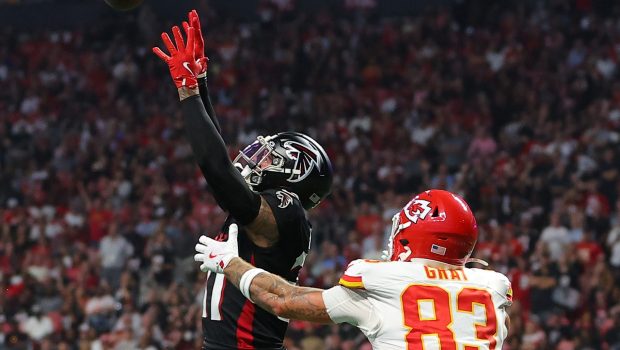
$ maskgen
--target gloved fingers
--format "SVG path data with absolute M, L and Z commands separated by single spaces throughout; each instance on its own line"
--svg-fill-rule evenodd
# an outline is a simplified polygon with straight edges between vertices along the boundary
M 201 30 L 201 26 L 199 18 L 196 10 L 192 10 L 189 15 L 190 26 L 195 29 L 194 36 L 195 41 L 194 44 L 196 47 L 196 51 L 197 57 L 204 56 L 204 41 L 203 36 Z
M 187 40 L 187 44 L 186 48 L 187 52 L 192 52 L 190 53 L 194 54 L 194 50 L 195 34 L 194 35 L 195 30 L 193 27 L 189 27 L 188 30 Z
M 180 29 L 178 26 L 174 26 L 172 29 L 173 34 L 175 41 L 176 47 L 177 49 L 181 49 L 185 48 L 185 43 L 182 36 Z
M 167 63 L 171 58 L 171 57 L 167 55 L 158 47 L 153 47 L 152 50 L 157 56 L 165 62 Z
M 182 24 L 184 31 L 187 37 L 189 34 L 189 30 L 190 26 L 188 22 L 187 21 L 183 21 Z
M 199 242 L 204 245 L 208 245 L 211 244 L 216 241 L 204 235 L 203 235 L 199 238 Z
M 210 250 L 208 246 L 198 243 L 195 247 L 195 251 L 200 253 L 207 254 Z
M 177 53 L 177 50 L 169 36 L 166 32 L 165 32 L 161 34 L 162 42 L 163 40 L 164 44 L 168 50 L 170 55 L 173 56 Z
M 232 241 L 237 242 L 238 232 L 238 225 L 236 224 L 232 224 L 229 226 L 228 235 L 229 233 L 228 240 L 228 241 Z
M 199 32 L 201 30 L 201 26 L 199 18 L 196 10 L 192 10 L 189 14 L 189 17 L 192 27 L 196 28 Z

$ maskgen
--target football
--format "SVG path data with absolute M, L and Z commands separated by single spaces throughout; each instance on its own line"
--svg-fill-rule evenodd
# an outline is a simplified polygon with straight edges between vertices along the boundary
M 143 1 L 144 0 L 105 0 L 106 3 L 111 7 L 116 10 L 123 11 L 125 11 L 133 9 L 140 5 Z

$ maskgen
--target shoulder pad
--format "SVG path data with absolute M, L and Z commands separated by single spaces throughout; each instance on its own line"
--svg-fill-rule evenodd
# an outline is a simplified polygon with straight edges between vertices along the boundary
M 343 286 L 348 288 L 361 289 L 365 289 L 363 281 L 363 274 L 366 269 L 365 260 L 359 259 L 351 262 L 339 280 L 339 284 Z
M 490 272 L 490 276 L 488 286 L 507 299 L 507 301 L 512 302 L 512 298 L 513 292 L 511 287 L 511 283 L 507 277 L 503 274 L 495 271 L 486 270 Z
M 375 285 L 378 283 L 377 278 L 383 275 L 386 261 L 380 260 L 358 259 L 351 262 L 340 279 L 339 284 L 349 288 L 364 289 L 368 289 L 369 283 Z

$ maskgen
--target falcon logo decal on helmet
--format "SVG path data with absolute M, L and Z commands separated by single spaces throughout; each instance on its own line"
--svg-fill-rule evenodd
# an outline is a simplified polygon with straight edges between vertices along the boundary
M 290 182 L 298 182 L 303 180 L 311 173 L 315 166 L 320 170 L 321 166 L 320 161 L 321 159 L 319 153 L 315 150 L 308 147 L 307 146 L 295 141 L 286 141 L 283 145 L 287 154 L 292 159 L 296 161 L 290 176 L 287 180 Z
M 295 132 L 284 132 L 264 137 L 260 136 L 250 145 L 239 152 L 233 163 L 248 184 L 255 191 L 260 192 L 270 189 L 286 190 L 300 201 L 305 210 L 315 207 L 330 193 L 333 180 L 333 170 L 328 156 L 320 144 L 307 135 Z M 280 205 L 285 206 L 291 203 L 284 198 L 280 200 Z

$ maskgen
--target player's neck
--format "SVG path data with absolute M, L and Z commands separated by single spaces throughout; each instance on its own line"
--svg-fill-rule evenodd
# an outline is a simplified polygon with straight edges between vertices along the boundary
M 453 265 L 438 261 L 429 259 L 417 258 L 413 258 L 410 262 L 414 262 L 429 266 L 430 267 L 440 268 L 447 269 L 461 269 L 464 267 L 457 265 Z

